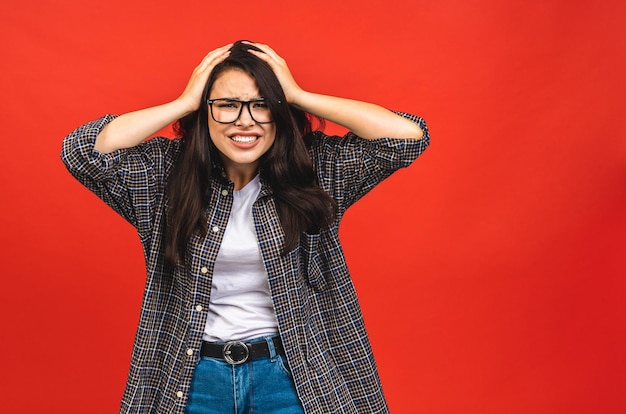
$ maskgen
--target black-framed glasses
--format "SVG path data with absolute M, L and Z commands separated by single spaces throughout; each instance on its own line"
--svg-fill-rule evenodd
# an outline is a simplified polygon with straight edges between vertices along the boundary
M 218 123 L 227 124 L 235 122 L 241 115 L 244 106 L 247 106 L 250 116 L 256 123 L 263 124 L 273 122 L 272 114 L 264 98 L 259 98 L 247 101 L 235 99 L 220 98 L 220 99 L 207 100 L 207 104 L 209 105 L 212 118 Z

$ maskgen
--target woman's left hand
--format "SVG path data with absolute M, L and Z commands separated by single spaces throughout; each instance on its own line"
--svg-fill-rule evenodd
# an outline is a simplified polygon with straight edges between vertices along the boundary
M 394 113 L 380 106 L 369 103 L 309 92 L 302 89 L 295 81 L 284 59 L 279 56 L 276 52 L 267 45 L 249 42 L 244 42 L 258 48 L 261 52 L 249 49 L 249 53 L 253 54 L 268 64 L 276 75 L 287 99 L 287 103 L 301 110 L 343 126 L 362 138 L 373 139 L 384 137 L 406 138 L 419 139 L 423 136 L 423 132 L 417 124 Z
M 303 91 L 293 77 L 284 59 L 277 54 L 274 50 L 267 45 L 249 42 L 243 42 L 255 46 L 263 52 L 259 52 L 251 49 L 247 50 L 267 63 L 272 68 L 280 83 L 289 104 L 296 104 L 298 95 Z

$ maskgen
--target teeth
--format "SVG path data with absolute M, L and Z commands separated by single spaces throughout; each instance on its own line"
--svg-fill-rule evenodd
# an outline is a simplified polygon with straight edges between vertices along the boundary
M 241 143 L 249 143 L 253 142 L 258 138 L 255 136 L 234 136 L 230 137 L 233 141 Z

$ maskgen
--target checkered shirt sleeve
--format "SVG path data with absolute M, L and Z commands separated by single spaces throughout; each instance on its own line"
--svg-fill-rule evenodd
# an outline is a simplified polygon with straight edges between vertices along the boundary
M 420 155 L 424 152 L 430 142 L 430 135 L 426 124 L 423 118 L 398 111 L 397 114 L 410 120 L 419 125 L 423 132 L 422 139 L 406 139 L 384 138 L 369 140 L 361 138 L 350 132 L 343 137 L 333 136 L 327 136 L 320 132 L 316 132 L 312 148 L 313 158 L 316 163 L 317 173 L 320 184 L 337 202 L 339 209 L 339 216 L 343 215 L 346 209 L 366 194 L 378 184 L 397 170 L 408 166 Z
M 133 148 L 122 149 L 109 153 L 103 154 L 94 149 L 96 137 L 104 127 L 117 116 L 107 115 L 78 128 L 65 138 L 62 149 L 61 158 L 72 175 L 136 228 L 143 242 L 151 236 L 154 223 L 158 218 L 154 207 L 158 205 L 157 200 L 162 196 L 167 175 L 175 160 L 179 145 L 178 141 L 160 137 L 146 141 Z

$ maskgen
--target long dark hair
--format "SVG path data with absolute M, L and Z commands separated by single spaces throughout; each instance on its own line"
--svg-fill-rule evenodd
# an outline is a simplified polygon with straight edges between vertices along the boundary
M 167 209 L 166 226 L 164 230 L 164 251 L 166 262 L 172 265 L 184 262 L 186 244 L 194 233 L 205 235 L 207 231 L 205 214 L 210 198 L 210 180 L 216 166 L 221 165 L 219 153 L 209 137 L 207 98 L 217 78 L 226 71 L 234 69 L 244 71 L 255 79 L 260 92 L 268 104 L 276 126 L 276 137 L 272 146 L 259 160 L 260 177 L 271 186 L 279 218 L 284 232 L 283 254 L 296 247 L 302 232 L 316 232 L 329 226 L 335 220 L 336 206 L 333 199 L 319 187 L 304 137 L 312 132 L 312 116 L 287 104 L 284 93 L 277 78 L 269 65 L 246 50 L 258 48 L 240 41 L 233 45 L 230 56 L 215 67 L 210 75 L 198 110 L 178 120 L 174 127 L 182 142 L 180 153 L 166 184 Z M 316 118 L 321 126 L 324 121 Z

